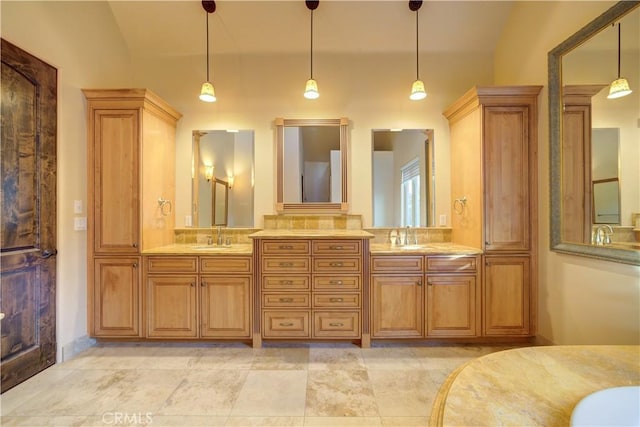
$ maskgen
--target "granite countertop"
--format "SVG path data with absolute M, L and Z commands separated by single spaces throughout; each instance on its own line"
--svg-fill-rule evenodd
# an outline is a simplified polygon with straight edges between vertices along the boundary
M 452 373 L 443 384 L 435 398 L 429 424 L 433 426 L 458 425 L 493 426 L 498 425 L 569 425 L 573 409 L 586 396 L 597 391 L 612 387 L 640 385 L 640 346 L 618 346 L 600 345 L 596 346 L 553 346 L 520 348 L 493 353 L 468 362 Z
M 142 252 L 143 255 L 213 255 L 251 255 L 253 251 L 252 244 L 233 244 L 230 246 L 222 246 L 191 243 L 189 244 L 173 244 L 149 249 Z
M 296 238 L 325 238 L 329 239 L 342 238 L 374 238 L 373 234 L 366 231 L 355 229 L 266 229 L 250 234 L 249 237 L 254 239 L 259 238 L 281 239 Z
M 426 243 L 417 245 L 399 246 L 392 246 L 388 243 L 372 243 L 370 246 L 370 252 L 372 255 L 381 254 L 404 254 L 408 255 L 437 254 L 475 255 L 482 254 L 482 250 L 476 248 L 450 243 Z

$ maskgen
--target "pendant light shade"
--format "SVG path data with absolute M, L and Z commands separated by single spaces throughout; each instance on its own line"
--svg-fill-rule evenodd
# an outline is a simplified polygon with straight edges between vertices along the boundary
M 607 97 L 609 99 L 614 99 L 623 97 L 632 93 L 632 91 L 626 78 L 622 78 L 620 75 L 621 61 L 621 25 L 622 24 L 618 23 L 618 47 L 617 66 L 618 64 L 617 73 L 617 78 L 610 85 L 609 93 Z
M 310 11 L 310 22 L 311 20 L 310 29 L 310 77 L 307 81 L 305 87 L 304 97 L 308 99 L 317 99 L 319 95 L 317 83 L 313 77 L 313 12 L 319 5 L 319 1 L 311 1 L 307 0 L 305 3 L 307 7 Z
M 412 100 L 420 100 L 425 99 L 427 95 L 425 89 L 424 83 L 419 77 L 419 30 L 418 11 L 422 5 L 422 0 L 418 1 L 409 1 L 409 6 L 410 10 L 416 12 L 416 79 L 413 83 L 411 88 L 411 92 L 409 98 Z
M 206 12 L 206 68 L 207 72 L 206 77 L 206 81 L 202 85 L 199 98 L 202 101 L 211 103 L 216 101 L 215 91 L 213 86 L 210 81 L 209 72 L 209 14 L 215 12 L 216 8 L 215 1 L 207 1 L 203 0 L 202 3 L 203 8 Z

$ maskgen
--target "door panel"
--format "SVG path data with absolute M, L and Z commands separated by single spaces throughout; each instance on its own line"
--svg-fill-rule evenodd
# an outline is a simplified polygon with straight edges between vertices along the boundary
M 55 333 L 56 205 L 56 94 L 57 70 L 2 39 L 1 94 L 1 196 L 0 273 L 1 347 L 0 372 L 2 393 L 54 363 L 56 350 Z

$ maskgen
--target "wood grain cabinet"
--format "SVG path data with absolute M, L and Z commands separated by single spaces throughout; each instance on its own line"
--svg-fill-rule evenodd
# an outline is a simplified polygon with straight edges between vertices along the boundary
M 144 333 L 140 323 L 142 302 L 141 273 L 137 267 L 141 262 L 141 250 L 173 242 L 174 216 L 170 210 L 165 210 L 166 215 L 158 218 L 158 197 L 174 202 L 175 172 L 174 163 L 176 123 L 181 115 L 156 95 L 146 89 L 83 89 L 87 101 L 88 123 L 88 185 L 87 209 L 88 291 L 88 325 L 89 335 L 97 337 L 141 337 Z
M 147 338 L 200 338 L 223 339 L 249 339 L 251 320 L 252 258 L 248 256 L 229 257 L 225 256 L 211 257 L 179 256 L 149 256 L 145 258 L 146 270 L 146 290 Z
M 444 114 L 449 121 L 451 140 L 451 184 L 454 207 L 452 218 L 452 243 L 481 248 L 484 252 L 482 294 L 483 308 L 483 335 L 488 336 L 503 336 L 526 337 L 535 335 L 536 324 L 535 319 L 536 308 L 538 231 L 537 202 L 537 98 L 542 86 L 500 86 L 494 87 L 474 87 L 448 108 Z M 495 263 L 500 256 L 500 267 Z
M 371 257 L 371 312 L 372 338 L 431 338 L 474 337 L 479 334 L 480 316 L 480 288 L 478 284 L 478 267 L 479 256 L 429 256 L 375 255 Z
M 353 239 L 337 240 L 331 239 L 258 239 L 254 247 L 259 253 L 259 286 L 260 302 L 259 306 L 260 322 L 256 329 L 263 339 L 357 339 L 362 337 L 363 240 Z

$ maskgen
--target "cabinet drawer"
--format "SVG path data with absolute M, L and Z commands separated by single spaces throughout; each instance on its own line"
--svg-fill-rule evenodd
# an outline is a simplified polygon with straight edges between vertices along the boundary
M 220 256 L 216 257 L 200 257 L 200 269 L 201 273 L 251 273 L 252 269 L 252 257 L 239 257 Z
M 371 259 L 371 271 L 374 272 L 396 273 L 419 272 L 423 271 L 423 256 L 373 256 Z
M 341 254 L 352 255 L 360 255 L 361 251 L 361 241 L 357 240 L 314 240 L 312 243 L 312 251 L 313 255 L 337 255 Z
M 334 294 L 313 294 L 313 308 L 360 308 L 360 293 L 336 293 Z
M 341 275 L 337 276 L 335 275 L 327 276 L 313 275 L 313 290 L 360 290 L 361 286 L 361 279 L 359 275 Z
M 262 296 L 263 308 L 287 308 L 291 307 L 300 308 L 310 308 L 310 295 L 307 293 L 264 293 Z
M 263 276 L 262 285 L 262 290 L 290 290 L 301 291 L 310 289 L 310 276 L 289 276 L 271 275 L 267 275 Z
M 182 257 L 165 257 L 152 256 L 146 257 L 147 273 L 197 273 L 197 258 L 188 256 Z
M 274 272 L 285 273 L 306 273 L 310 272 L 310 261 L 308 257 L 302 258 L 301 257 L 295 258 L 269 257 L 263 257 L 262 262 L 262 269 L 264 273 Z
M 305 240 L 267 240 L 262 242 L 262 255 L 310 255 L 310 242 Z
M 316 311 L 314 314 L 314 337 L 323 338 L 360 338 L 360 311 L 344 311 L 340 312 L 332 311 Z
M 460 257 L 438 256 L 427 256 L 426 261 L 427 272 L 474 272 L 477 268 L 477 257 Z
M 339 257 L 334 258 L 313 258 L 313 272 L 360 272 L 361 268 L 361 262 L 360 257 Z
M 309 327 L 310 315 L 309 311 L 263 311 L 263 338 L 310 338 L 310 329 Z

